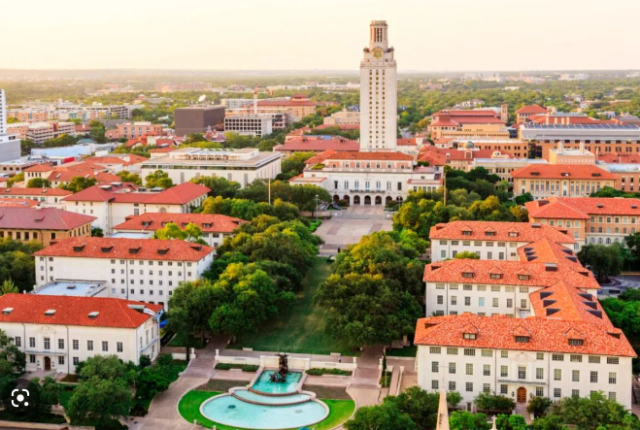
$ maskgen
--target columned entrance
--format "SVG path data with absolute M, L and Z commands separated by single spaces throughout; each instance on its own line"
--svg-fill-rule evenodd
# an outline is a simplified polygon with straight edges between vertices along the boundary
M 376 196 L 375 199 L 375 205 L 381 205 L 382 203 L 382 197 L 380 196 Z
M 44 370 L 51 370 L 51 361 L 50 357 L 46 356 L 45 358 L 44 356 Z
M 523 387 L 521 387 L 517 389 L 517 403 L 526 403 L 527 399 L 527 393 L 525 388 Z
M 355 195 L 357 196 L 354 196 L 353 203 L 354 205 L 358 205 L 360 204 L 360 200 L 361 200 L 359 195 Z
M 368 195 L 364 197 L 364 204 L 367 205 L 371 205 L 371 197 Z

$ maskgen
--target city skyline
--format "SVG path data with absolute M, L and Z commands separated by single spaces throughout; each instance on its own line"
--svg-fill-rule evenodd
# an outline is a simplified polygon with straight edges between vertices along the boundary
M 368 43 L 362 34 L 372 20 L 383 19 L 389 22 L 393 44 L 401 66 L 399 71 L 445 71 L 484 70 L 507 71 L 534 70 L 607 70 L 640 68 L 640 58 L 628 54 L 636 51 L 633 42 L 640 34 L 633 22 L 634 13 L 620 14 L 619 10 L 640 11 L 640 5 L 630 0 L 614 0 L 608 9 L 591 2 L 541 0 L 534 7 L 520 8 L 505 0 L 436 2 L 418 3 L 411 0 L 365 2 L 353 1 L 346 5 L 334 0 L 323 1 L 322 8 L 310 9 L 307 4 L 290 0 L 278 0 L 267 4 L 253 0 L 222 4 L 193 0 L 184 1 L 178 11 L 171 3 L 142 0 L 131 3 L 114 0 L 107 9 L 88 5 L 80 9 L 70 0 L 55 3 L 36 1 L 29 4 L 14 3 L 2 8 L 10 17 L 29 16 L 30 31 L 25 32 L 24 20 L 14 19 L 6 21 L 7 34 L 21 34 L 20 42 L 5 45 L 0 69 L 170 69 L 205 70 L 356 70 L 358 63 L 354 60 Z M 66 45 L 74 54 L 63 55 Z M 43 45 L 43 40 L 52 41 L 59 43 Z

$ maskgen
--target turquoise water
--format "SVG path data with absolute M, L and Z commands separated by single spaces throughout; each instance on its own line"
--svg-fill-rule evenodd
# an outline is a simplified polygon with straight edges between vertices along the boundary
M 247 403 L 237 399 L 229 395 L 225 395 L 214 399 L 205 403 L 202 408 L 203 415 L 218 423 L 238 428 L 268 430 L 294 428 L 312 425 L 326 418 L 328 411 L 322 404 L 312 401 L 290 406 L 264 406 Z
M 296 403 L 301 403 L 305 401 L 309 401 L 311 398 L 311 396 L 307 394 L 293 394 L 286 396 L 269 396 L 263 395 L 246 390 L 237 390 L 233 392 L 236 396 L 246 400 L 256 402 L 273 405 L 278 405 Z
M 302 373 L 296 372 L 292 372 L 287 375 L 286 383 L 274 383 L 270 381 L 270 376 L 276 371 L 263 371 L 252 387 L 255 390 L 265 393 L 282 394 L 295 392 L 298 384 L 302 376 Z

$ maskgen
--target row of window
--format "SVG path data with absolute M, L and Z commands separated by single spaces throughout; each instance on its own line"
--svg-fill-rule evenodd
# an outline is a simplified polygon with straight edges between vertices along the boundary
M 505 293 L 511 293 L 515 291 L 515 286 L 505 286 L 493 285 L 489 287 L 491 292 L 501 292 L 503 287 Z M 474 291 L 474 285 L 472 284 L 462 284 L 462 291 Z M 529 287 L 525 286 L 519 286 L 518 289 L 519 292 L 525 294 L 529 294 Z M 443 290 L 446 288 L 446 284 L 442 283 L 435 283 L 435 290 Z M 487 285 L 476 285 L 476 290 L 480 292 L 487 291 Z M 459 290 L 459 284 L 455 284 L 451 283 L 453 284 L 449 284 L 449 290 L 453 290 L 455 291 Z M 521 280 L 526 280 L 522 279 L 518 278 Z
M 51 337 L 43 337 L 43 350 L 51 350 Z M 28 340 L 29 348 L 36 348 L 37 342 L 35 337 L 29 337 Z M 65 350 L 65 339 L 59 338 L 57 344 L 58 350 Z M 87 351 L 94 351 L 94 340 L 87 340 Z M 109 341 L 102 341 L 102 352 L 109 352 Z M 79 340 L 75 339 L 72 342 L 72 350 L 79 350 L 80 345 Z M 22 347 L 22 338 L 18 336 L 14 338 L 14 342 L 17 347 Z M 123 352 L 123 342 L 118 341 L 116 344 L 116 352 Z
M 520 299 L 520 309 L 529 309 L 529 301 L 526 299 Z M 458 296 L 450 296 L 450 306 L 458 306 Z M 479 297 L 477 307 L 485 307 L 485 297 Z M 506 308 L 513 308 L 513 298 L 506 298 Z M 438 294 L 437 299 L 437 305 L 444 305 L 444 296 Z M 499 298 L 492 298 L 492 307 L 496 308 L 500 306 L 499 302 Z M 464 297 L 464 306 L 472 306 L 471 301 L 471 297 Z
M 573 354 L 551 353 L 551 361 L 565 361 L 565 355 L 569 355 L 569 362 L 583 362 L 583 355 L 579 354 Z M 432 346 L 428 348 L 430 354 L 442 354 L 443 349 L 445 350 L 447 355 L 458 355 L 459 351 L 459 348 L 453 347 L 446 347 Z M 588 355 L 588 362 L 592 364 L 601 364 L 601 356 Z M 462 348 L 464 356 L 475 356 L 477 349 L 473 348 Z M 619 357 L 610 356 L 606 357 L 606 364 L 619 364 Z M 493 350 L 481 349 L 481 357 L 493 357 Z M 500 350 L 500 358 L 509 358 L 509 350 Z M 536 352 L 536 360 L 545 360 L 545 353 L 541 352 Z

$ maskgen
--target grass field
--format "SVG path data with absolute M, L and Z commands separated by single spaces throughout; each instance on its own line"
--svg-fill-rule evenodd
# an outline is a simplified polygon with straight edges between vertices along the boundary
M 221 393 L 217 392 L 199 391 L 193 390 L 183 396 L 178 406 L 179 413 L 187 422 L 192 423 L 196 420 L 206 428 L 212 428 L 214 424 L 218 430 L 236 430 L 236 427 L 231 427 L 216 423 L 206 418 L 200 414 L 200 406 L 204 401 Z M 321 422 L 312 426 L 316 430 L 329 430 L 341 424 L 351 417 L 355 408 L 355 403 L 351 400 L 329 400 L 321 399 L 330 408 L 329 416 Z
M 287 352 L 317 354 L 328 354 L 334 352 L 348 356 L 359 355 L 358 351 L 351 348 L 344 342 L 332 338 L 325 332 L 325 310 L 313 304 L 313 298 L 319 286 L 330 275 L 330 265 L 324 257 L 317 257 L 303 282 L 304 288 L 293 308 L 276 320 L 264 326 L 255 333 L 239 338 L 237 342 L 230 347 L 235 348 L 249 347 L 259 351 Z

